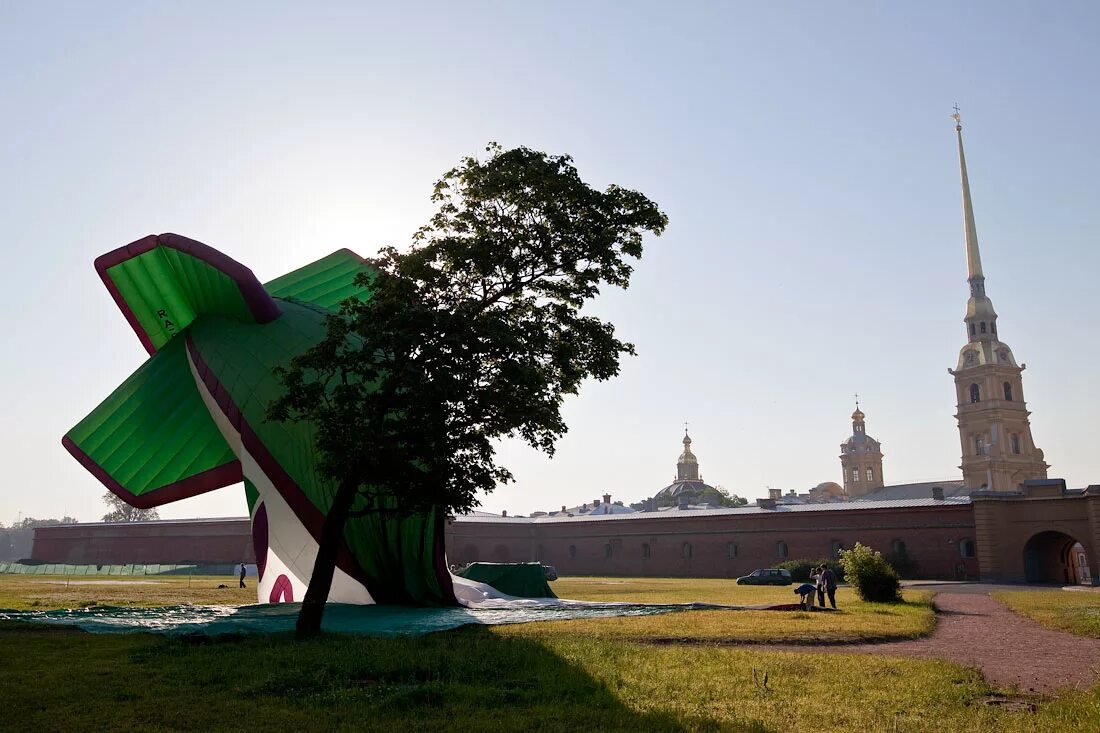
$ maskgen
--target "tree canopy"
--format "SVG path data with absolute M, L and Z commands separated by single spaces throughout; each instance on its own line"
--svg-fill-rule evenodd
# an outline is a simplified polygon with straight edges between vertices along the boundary
M 45 519 L 39 519 L 32 517 L 23 518 L 13 523 L 10 528 L 11 530 L 27 529 L 72 524 L 78 523 L 77 518 L 66 515 L 60 519 L 51 518 Z
M 131 522 L 156 520 L 160 518 L 157 509 L 142 509 L 131 506 L 112 492 L 106 492 L 102 498 L 103 501 L 111 510 L 102 517 L 102 522 Z
M 464 514 L 479 504 L 476 497 L 513 478 L 495 457 L 496 439 L 511 435 L 550 455 L 567 428 L 560 411 L 564 396 L 576 393 L 585 379 L 606 380 L 618 375 L 621 356 L 634 353 L 634 346 L 618 338 L 613 325 L 583 311 L 604 286 L 627 287 L 646 232 L 660 235 L 668 218 L 643 194 L 611 184 L 601 191 L 582 181 L 569 155 L 550 155 L 524 147 L 506 150 L 493 143 L 484 160 L 468 156 L 434 185 L 435 215 L 417 231 L 408 249 L 386 248 L 370 262 L 375 272 L 361 280 L 372 292 L 367 300 L 350 299 L 328 320 L 326 338 L 279 373 L 287 392 L 269 408 L 271 420 L 308 419 L 316 424 L 322 471 L 340 487 L 328 516 L 375 512 L 405 515 L 434 509 Z M 302 616 L 331 574 L 324 538 Z

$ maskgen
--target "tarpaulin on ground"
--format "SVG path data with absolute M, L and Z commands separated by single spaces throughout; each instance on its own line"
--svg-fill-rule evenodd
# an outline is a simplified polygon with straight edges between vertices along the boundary
M 510 604 L 484 608 L 328 604 L 323 619 L 323 629 L 330 632 L 380 636 L 398 636 L 419 635 L 471 625 L 488 625 L 625 616 L 644 616 L 691 610 L 719 609 L 739 610 L 735 607 L 695 604 L 595 603 L 572 601 L 533 604 Z M 19 621 L 76 627 L 92 633 L 123 633 L 146 632 L 174 635 L 200 634 L 207 635 L 292 632 L 300 607 L 299 602 L 243 606 L 179 606 L 155 608 L 124 608 L 104 607 L 51 611 L 0 611 L 0 621 Z
M 556 598 L 545 578 L 545 573 L 541 564 L 537 562 L 523 563 L 491 563 L 475 562 L 460 570 L 454 571 L 456 575 L 491 586 L 502 593 L 512 596 L 524 598 Z

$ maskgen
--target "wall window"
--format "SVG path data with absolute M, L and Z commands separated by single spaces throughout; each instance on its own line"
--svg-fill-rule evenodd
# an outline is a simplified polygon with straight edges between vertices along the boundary
M 975 383 L 970 385 L 969 391 L 970 393 L 970 403 L 976 403 L 980 401 L 980 388 L 978 384 Z
M 852 478 L 853 482 L 859 482 L 860 479 L 859 472 L 858 468 L 853 468 L 852 471 Z
M 831 545 L 831 557 L 834 559 L 838 559 L 840 556 L 840 552 L 844 549 L 841 540 L 832 540 Z
M 642 555 L 643 559 L 647 559 L 651 557 L 651 546 L 647 543 L 642 543 Z
M 965 558 L 970 558 L 975 557 L 976 552 L 975 543 L 972 539 L 964 539 L 959 542 L 959 547 L 960 555 Z
M 611 543 L 606 543 L 604 549 L 605 555 L 605 559 L 611 559 L 613 554 L 613 549 Z
M 1018 434 L 1012 434 L 1010 440 L 1012 453 L 1017 455 L 1021 454 L 1021 445 L 1020 438 Z
M 984 334 L 985 333 L 987 332 L 987 327 L 985 322 L 981 322 L 980 325 L 980 332 Z
M 969 326 L 970 333 L 971 337 L 976 335 L 976 328 L 975 324 L 971 323 Z
M 572 558 L 576 557 L 577 551 L 576 546 L 574 545 L 569 545 L 568 552 L 569 556 Z
M 990 329 L 993 334 L 996 334 L 996 326 L 995 322 L 990 322 Z
M 682 557 L 685 559 L 691 559 L 692 555 L 692 545 L 686 542 L 682 544 Z
M 892 543 L 892 551 L 895 556 L 906 556 L 906 546 L 905 542 L 899 539 L 895 539 Z
M 1003 385 L 1004 399 L 1007 401 L 1012 401 L 1012 387 L 1010 382 L 1004 382 Z
M 975 436 L 974 440 L 975 444 L 975 455 L 986 455 L 986 448 L 984 438 L 983 436 Z
M 787 559 L 789 554 L 787 543 L 783 541 L 778 541 L 776 544 L 776 551 L 778 559 Z
M 738 551 L 737 544 L 733 542 L 727 542 L 726 547 L 726 553 L 728 559 L 736 559 Z
M 872 467 L 868 467 L 866 470 L 866 481 L 870 482 L 874 481 L 874 473 Z

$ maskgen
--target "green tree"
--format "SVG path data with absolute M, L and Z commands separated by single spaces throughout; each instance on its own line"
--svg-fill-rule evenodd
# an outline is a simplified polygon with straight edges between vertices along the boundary
M 840 550 L 840 560 L 846 580 L 852 585 L 861 599 L 866 601 L 887 602 L 897 602 L 901 600 L 900 580 L 897 572 L 879 552 L 857 542 L 851 550 Z
M 160 518 L 157 509 L 142 509 L 131 506 L 112 492 L 108 492 L 102 497 L 103 501 L 111 510 L 101 518 L 103 522 L 132 522 L 156 520 Z
M 617 339 L 613 325 L 581 311 L 605 286 L 628 287 L 633 261 L 642 255 L 644 232 L 662 233 L 668 218 L 643 194 L 612 185 L 601 191 L 583 182 L 568 155 L 555 156 L 522 147 L 506 150 L 492 143 L 486 159 L 465 158 L 436 183 L 432 198 L 438 209 L 404 252 L 389 247 L 369 262 L 377 272 L 360 280 L 372 290 L 368 301 L 349 300 L 328 320 L 326 338 L 278 373 L 286 392 L 269 407 L 270 420 L 306 419 L 315 423 L 321 470 L 337 489 L 323 524 L 318 554 L 297 625 L 300 637 L 318 632 L 344 528 L 349 517 L 375 512 L 400 517 L 435 509 L 451 514 L 466 512 L 479 504 L 475 496 L 513 478 L 495 459 L 495 439 L 511 435 L 550 455 L 567 428 L 559 411 L 565 395 L 575 394 L 586 379 L 606 380 L 618 374 L 621 355 L 635 353 L 632 344 Z
M 12 529 L 33 529 L 41 527 L 46 527 L 73 524 L 78 524 L 78 519 L 67 515 L 60 519 L 39 519 L 32 517 L 24 518 L 12 524 Z

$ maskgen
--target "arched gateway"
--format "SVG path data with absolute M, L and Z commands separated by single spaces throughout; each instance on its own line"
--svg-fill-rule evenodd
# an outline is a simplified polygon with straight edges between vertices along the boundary
M 1059 531 L 1048 530 L 1036 534 L 1027 541 L 1023 551 L 1024 559 L 1025 581 L 1035 583 L 1055 583 L 1065 585 L 1073 585 L 1091 582 L 1091 572 L 1086 551 L 1083 544 L 1071 536 Z
M 1100 544 L 1100 485 L 1081 490 L 1067 490 L 1062 479 L 1026 480 L 1017 492 L 978 491 L 971 494 L 982 580 L 1068 584 L 1094 584 L 1100 568 L 1096 551 Z

